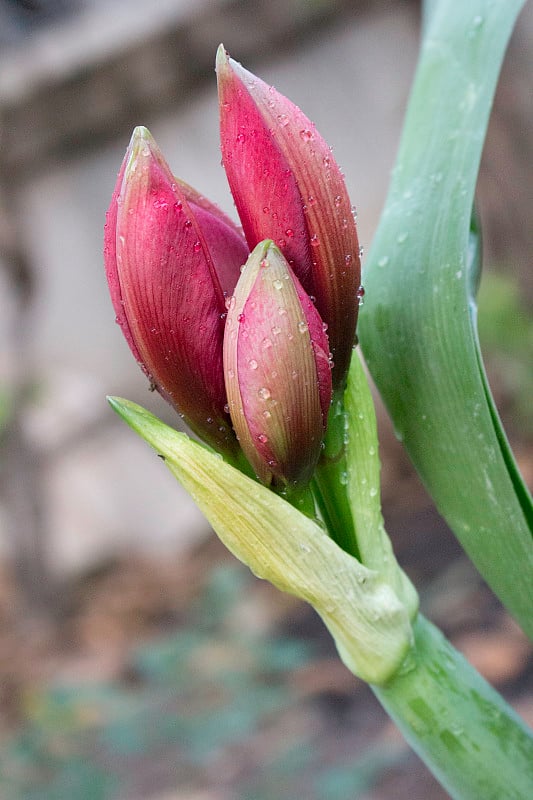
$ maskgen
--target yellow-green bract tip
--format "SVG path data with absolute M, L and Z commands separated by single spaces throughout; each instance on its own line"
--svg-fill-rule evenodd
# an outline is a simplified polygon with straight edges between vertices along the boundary
M 279 496 L 223 461 L 221 457 L 166 425 L 140 406 L 121 398 L 111 397 L 109 401 L 114 410 L 164 458 L 166 465 L 190 493 L 228 549 L 259 577 L 266 579 L 279 588 L 311 603 L 323 619 L 334 638 L 341 657 L 352 672 L 370 683 L 385 683 L 401 664 L 413 640 L 408 614 L 403 604 L 379 573 L 365 567 L 335 544 L 320 526 L 305 516 Z

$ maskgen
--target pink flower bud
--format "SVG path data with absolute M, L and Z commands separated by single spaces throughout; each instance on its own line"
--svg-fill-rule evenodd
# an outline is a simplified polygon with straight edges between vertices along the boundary
M 259 244 L 251 254 L 240 277 L 229 306 L 224 343 L 224 370 L 231 418 L 242 449 L 261 480 L 268 485 L 273 479 L 280 486 L 304 485 L 310 480 L 319 457 L 331 398 L 331 375 L 328 340 L 320 316 L 279 249 L 270 240 Z
M 315 297 L 317 308 L 327 327 L 334 362 L 333 379 L 335 388 L 343 385 L 349 364 L 354 341 L 359 302 L 357 294 L 360 283 L 360 255 L 355 221 L 342 174 L 326 143 L 309 120 L 297 106 L 227 56 L 221 45 L 217 55 L 222 157 L 231 189 L 249 246 L 254 247 L 259 241 L 270 238 L 279 246 L 308 294 Z
M 239 267 L 247 258 L 248 248 L 236 226 L 217 208 L 188 186 L 174 178 L 149 132 L 140 127 L 135 129 L 121 169 L 108 213 L 105 231 L 105 262 L 108 281 L 117 320 L 135 357 L 154 386 L 179 412 L 198 435 L 220 451 L 234 451 L 236 443 L 227 412 L 222 363 L 222 346 L 226 311 L 225 294 L 230 293 L 239 276 Z

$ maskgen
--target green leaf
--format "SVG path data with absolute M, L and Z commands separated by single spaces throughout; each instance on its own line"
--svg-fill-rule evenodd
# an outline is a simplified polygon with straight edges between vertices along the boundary
M 364 278 L 367 299 L 360 323 L 361 342 L 367 363 L 391 416 L 396 430 L 437 506 L 488 583 L 525 629 L 533 636 L 533 544 L 531 526 L 531 500 L 520 477 L 491 398 L 479 350 L 473 306 L 475 250 L 470 224 L 476 178 L 492 100 L 502 59 L 514 22 L 523 4 L 522 0 L 442 0 L 432 4 L 389 195 L 368 261 Z
M 380 473 L 377 426 L 374 403 L 368 382 L 358 353 L 354 353 L 350 367 L 344 399 L 346 418 L 345 440 L 347 475 L 346 486 L 360 558 L 363 564 L 380 572 L 409 609 L 410 616 L 413 620 L 418 610 L 418 595 L 407 576 L 399 567 L 392 549 L 391 542 L 385 530 L 381 508 Z

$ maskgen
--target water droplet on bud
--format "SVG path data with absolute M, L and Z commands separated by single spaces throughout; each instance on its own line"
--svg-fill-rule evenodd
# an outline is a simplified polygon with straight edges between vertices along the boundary
M 278 124 L 279 124 L 283 127 L 287 126 L 289 122 L 289 118 L 287 114 L 279 114 L 277 117 Z
M 265 444 L 268 442 L 268 437 L 263 433 L 262 433 L 258 435 L 257 438 L 260 443 Z
M 317 234 L 313 234 L 310 239 L 310 242 L 311 246 L 316 247 L 320 246 L 320 241 L 318 236 Z
M 261 399 L 265 401 L 269 399 L 271 396 L 271 394 L 268 388 L 264 387 L 263 387 L 258 390 L 258 394 L 260 398 Z
M 299 135 L 303 141 L 307 142 L 311 141 L 314 137 L 312 131 L 308 129 L 304 129 L 302 130 L 301 130 Z

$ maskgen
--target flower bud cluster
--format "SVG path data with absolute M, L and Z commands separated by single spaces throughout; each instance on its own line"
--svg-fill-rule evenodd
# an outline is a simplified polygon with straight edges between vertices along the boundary
M 298 107 L 229 58 L 221 45 L 217 57 L 223 163 L 244 231 L 199 193 L 174 177 L 148 130 L 136 127 L 118 176 L 105 227 L 105 266 L 116 317 L 130 348 L 154 388 L 172 404 L 200 439 L 232 459 L 240 448 L 264 484 L 300 486 L 309 482 L 318 460 L 333 389 L 344 386 L 355 335 L 360 277 L 360 259 L 356 228 L 343 178 L 325 141 Z

